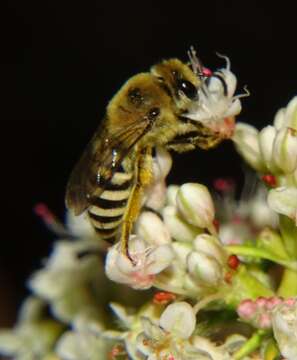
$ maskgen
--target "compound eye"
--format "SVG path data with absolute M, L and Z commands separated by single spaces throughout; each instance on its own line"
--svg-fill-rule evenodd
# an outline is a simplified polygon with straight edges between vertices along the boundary
M 152 120 L 156 118 L 160 113 L 160 109 L 156 107 L 155 107 L 151 109 L 148 114 L 149 119 Z
M 178 80 L 177 79 L 177 84 L 178 90 L 182 91 L 189 99 L 194 100 L 196 97 L 197 99 L 197 90 L 195 86 L 190 82 L 186 80 L 182 79 Z

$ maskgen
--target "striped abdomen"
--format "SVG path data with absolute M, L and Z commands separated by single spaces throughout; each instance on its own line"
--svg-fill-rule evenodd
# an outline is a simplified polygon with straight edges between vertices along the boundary
M 122 221 L 123 215 L 125 211 L 127 202 L 129 197 L 132 179 L 132 173 L 116 172 L 113 177 L 110 183 L 108 183 L 103 192 L 98 197 L 94 196 L 91 201 L 91 205 L 88 210 L 88 216 L 95 230 L 100 236 L 103 239 L 110 241 L 114 240 L 119 226 Z

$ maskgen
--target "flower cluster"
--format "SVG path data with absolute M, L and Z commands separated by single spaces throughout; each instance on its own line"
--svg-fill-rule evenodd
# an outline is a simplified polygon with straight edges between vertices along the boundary
M 279 110 L 276 115 L 274 120 L 274 124 L 265 127 L 260 131 L 250 125 L 243 123 L 238 123 L 236 127 L 236 132 L 233 139 L 239 152 L 250 165 L 261 174 L 264 181 L 272 188 L 269 192 L 268 198 L 268 202 L 272 209 L 278 213 L 288 216 L 297 224 L 297 121 L 297 97 L 294 97 L 290 102 L 287 107 Z
M 231 360 L 274 359 L 282 356 L 289 360 L 297 360 L 297 115 L 297 96 L 283 109 L 278 112 L 273 125 L 259 131 L 250 125 L 237 123 L 233 139 L 238 151 L 256 172 L 262 183 L 250 191 L 253 181 L 247 181 L 240 199 L 236 199 L 234 182 L 229 179 L 215 179 L 213 192 L 199 182 L 166 186 L 165 180 L 172 162 L 169 152 L 158 147 L 153 163 L 155 181 L 146 191 L 143 210 L 139 216 L 129 240 L 129 259 L 122 251 L 119 243 L 110 246 L 96 237 L 86 218 L 67 215 L 67 227 L 63 225 L 40 203 L 35 210 L 59 236 L 51 255 L 29 279 L 28 286 L 33 295 L 24 302 L 15 328 L 0 330 L 0 352 L 17 360 L 102 360 L 106 359 L 159 360 Z M 213 78 L 214 95 L 219 96 L 222 92 Z M 232 104 L 236 104 L 232 88 L 229 98 Z
M 255 300 L 247 299 L 243 300 L 239 305 L 237 309 L 238 315 L 245 321 L 253 323 L 254 326 L 263 329 L 271 328 L 272 324 L 272 319 L 273 313 L 279 313 L 275 310 L 280 307 L 278 305 L 284 304 L 290 307 L 294 306 L 297 300 L 293 298 L 289 298 L 285 300 L 283 298 L 276 296 L 268 298 L 260 297 Z

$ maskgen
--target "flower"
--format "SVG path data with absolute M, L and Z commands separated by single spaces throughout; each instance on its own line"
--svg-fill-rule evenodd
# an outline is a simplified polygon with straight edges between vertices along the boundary
M 96 306 L 96 302 L 92 295 L 91 286 L 97 287 L 102 280 L 99 280 L 102 276 L 98 270 L 102 266 L 97 253 L 99 249 L 99 245 L 90 240 L 80 240 L 78 241 L 59 241 L 55 243 L 54 249 L 44 268 L 35 272 L 30 278 L 28 283 L 31 290 L 37 295 L 50 303 L 53 312 L 62 322 L 70 322 L 82 307 Z
M 248 95 L 240 95 L 234 96 L 237 83 L 237 78 L 231 71 L 230 66 L 231 68 L 230 60 L 225 56 L 220 56 L 226 60 L 226 68 L 222 68 L 215 72 L 207 71 L 204 80 L 198 90 L 197 101 L 192 101 L 189 106 L 186 113 L 183 116 L 190 118 L 192 120 L 202 122 L 204 126 L 219 134 L 223 138 L 229 138 L 232 136 L 234 129 L 234 117 L 241 112 L 241 104 L 239 98 Z M 223 79 L 225 87 L 219 77 Z
M 107 255 L 105 267 L 106 274 L 108 278 L 116 282 L 126 284 L 135 289 L 147 289 L 152 286 L 157 275 L 160 273 L 170 265 L 174 257 L 173 251 L 170 245 L 166 244 L 157 246 L 152 246 L 139 237 L 135 236 L 131 236 L 129 243 L 129 253 L 133 263 L 128 259 L 126 255 L 121 252 L 119 248 L 119 243 L 110 248 Z
M 287 306 L 291 306 L 295 304 L 295 299 L 291 298 L 284 300 L 283 298 L 276 296 L 266 298 L 268 297 L 260 297 L 255 300 L 247 299 L 244 300 L 238 305 L 237 312 L 241 319 L 250 323 L 255 327 L 261 329 L 270 329 L 273 325 L 275 321 L 276 316 L 275 314 L 279 312 L 279 309 Z
M 112 343 L 106 342 L 102 336 L 103 326 L 98 319 L 98 313 L 94 312 L 78 314 L 73 321 L 72 325 L 73 329 L 65 332 L 56 345 L 56 352 L 60 359 L 65 360 L 103 360 L 107 359 Z
M 55 342 L 64 328 L 57 322 L 44 316 L 45 303 L 41 300 L 34 297 L 29 297 L 24 303 L 19 314 L 18 321 L 13 330 L 0 330 L 0 349 L 1 353 L 7 356 L 12 356 L 18 360 L 31 360 L 40 359 L 52 353 Z
M 280 304 L 276 307 L 272 313 L 272 325 L 275 338 L 282 354 L 287 360 L 297 360 L 297 298 L 293 299 L 289 299 Z
M 230 339 L 228 343 L 218 346 L 214 344 L 206 338 L 199 336 L 193 334 L 196 327 L 196 316 L 192 307 L 187 302 L 177 302 L 168 305 L 161 315 L 158 321 L 153 321 L 147 317 L 141 317 L 143 331 L 137 338 L 137 348 L 140 353 L 147 357 L 148 360 L 172 359 L 177 360 L 192 360 L 196 359 L 207 360 L 232 360 L 230 351 L 234 352 L 238 347 L 238 343 L 242 344 L 242 340 L 236 339 L 237 345 L 234 346 L 234 342 Z

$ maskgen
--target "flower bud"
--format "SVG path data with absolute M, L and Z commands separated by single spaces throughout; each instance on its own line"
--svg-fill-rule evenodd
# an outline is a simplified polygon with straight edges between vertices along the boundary
M 172 166 L 172 160 L 171 156 L 167 150 L 161 147 L 157 147 L 156 152 L 156 156 L 153 160 L 153 167 L 154 181 L 158 181 L 165 178 L 168 174 Z
M 237 312 L 239 316 L 243 319 L 247 321 L 252 320 L 255 316 L 257 310 L 257 306 L 255 302 L 253 300 L 249 299 L 244 299 L 239 305 L 237 309 Z
M 213 223 L 215 214 L 214 205 L 210 194 L 207 188 L 203 185 L 195 183 L 188 183 L 181 186 L 177 194 L 176 198 L 178 210 L 182 217 L 189 223 L 193 225 L 197 226 L 201 228 L 207 228 L 211 233 L 216 233 Z
M 221 265 L 223 265 L 225 258 L 225 254 L 223 249 L 216 237 L 206 234 L 201 234 L 196 237 L 193 243 L 194 249 L 216 259 Z
M 152 209 L 156 211 L 158 211 L 162 209 L 166 201 L 166 184 L 164 180 L 161 180 L 153 184 L 148 188 L 146 189 L 144 199 L 145 206 Z
M 171 242 L 170 234 L 168 229 L 158 215 L 150 211 L 144 211 L 139 217 L 136 224 L 136 233 L 142 238 L 149 244 L 154 245 L 159 245 L 166 244 Z
M 287 127 L 283 127 L 277 134 L 274 142 L 273 151 L 273 159 L 276 165 L 285 173 L 292 173 L 297 167 L 297 130 Z
M 168 206 L 164 208 L 163 213 L 164 222 L 170 233 L 173 238 L 178 241 L 185 242 L 189 242 L 193 240 L 202 230 L 188 223 L 181 218 L 177 212 L 176 208 L 172 206 Z
M 176 206 L 176 199 L 177 193 L 179 189 L 179 186 L 177 185 L 169 185 L 167 189 L 167 204 L 169 205 Z
M 186 267 L 187 257 L 192 250 L 192 247 L 190 243 L 188 242 L 183 242 L 175 241 L 172 243 L 172 247 L 175 253 L 176 257 L 183 266 Z
M 219 283 L 222 278 L 222 268 L 215 258 L 207 255 L 201 252 L 194 251 L 190 253 L 187 259 L 187 263 L 189 272 L 192 276 L 198 280 L 202 281 L 204 283 L 208 286 L 215 286 Z
M 286 108 L 282 108 L 278 110 L 274 118 L 274 120 L 273 124 L 276 129 L 276 130 L 280 130 L 284 125 L 285 127 L 286 112 Z
M 275 127 L 271 126 L 266 126 L 260 131 L 259 136 L 259 143 L 261 154 L 267 168 L 273 173 L 277 171 L 278 170 L 273 160 L 273 146 L 276 135 L 276 131 Z
M 269 206 L 275 211 L 280 214 L 286 215 L 290 218 L 297 224 L 297 188 L 289 187 L 280 187 L 275 189 L 271 189 L 269 192 L 267 201 Z
M 234 136 L 233 135 L 233 140 L 235 144 L 237 150 L 243 157 L 251 167 L 261 172 L 265 171 L 265 165 L 262 158 L 258 138 L 258 130 L 254 127 L 250 125 L 243 123 L 237 123 Z
M 297 131 L 297 96 L 295 96 L 289 103 L 287 106 L 286 111 L 286 126 Z

